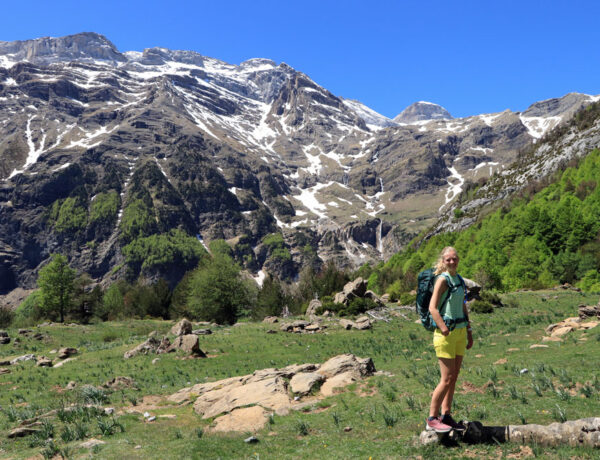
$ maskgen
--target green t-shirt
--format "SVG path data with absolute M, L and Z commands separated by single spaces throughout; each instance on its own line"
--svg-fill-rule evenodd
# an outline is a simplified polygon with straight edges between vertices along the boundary
M 448 292 L 451 290 L 449 285 L 447 291 L 443 294 L 438 305 L 438 309 L 442 317 L 455 320 L 457 319 L 464 318 L 463 303 L 464 303 L 465 293 L 461 282 L 459 276 L 451 276 L 447 271 L 437 276 L 445 276 L 449 277 L 453 285 L 456 286 L 456 290 L 448 295 Z M 456 325 L 456 329 L 468 326 L 466 322 L 463 322 Z M 444 305 L 442 305 L 442 300 L 445 298 Z

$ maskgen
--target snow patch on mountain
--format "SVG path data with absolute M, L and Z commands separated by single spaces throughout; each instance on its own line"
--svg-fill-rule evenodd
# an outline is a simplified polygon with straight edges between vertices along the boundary
M 377 130 L 392 126 L 397 126 L 397 123 L 382 115 L 358 101 L 350 99 L 343 99 L 344 104 L 361 118 L 362 118 L 370 129 Z

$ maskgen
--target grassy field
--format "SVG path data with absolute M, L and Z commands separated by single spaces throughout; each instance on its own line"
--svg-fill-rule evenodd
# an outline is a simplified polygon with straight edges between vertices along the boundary
M 0 345 L 0 358 L 11 358 L 28 353 L 53 357 L 51 350 L 71 345 L 79 349 L 77 359 L 58 368 L 39 368 L 31 361 L 8 367 L 12 373 L 0 375 L 0 429 L 5 433 L 30 417 L 58 408 L 57 416 L 41 426 L 46 435 L 53 434 L 53 442 L 34 436 L 17 439 L 0 438 L 0 457 L 17 459 L 61 454 L 68 458 L 128 459 L 231 458 L 247 459 L 312 458 L 431 458 L 438 455 L 447 458 L 518 458 L 510 455 L 522 455 L 520 447 L 513 444 L 451 447 L 420 447 L 415 440 L 423 428 L 431 392 L 439 380 L 437 367 L 429 333 L 413 322 L 416 316 L 409 313 L 409 320 L 395 318 L 389 323 L 377 322 L 371 331 L 346 331 L 331 325 L 326 333 L 307 335 L 282 333 L 265 334 L 273 325 L 250 323 L 213 329 L 213 335 L 201 336 L 201 348 L 210 356 L 206 359 L 187 359 L 175 354 L 157 356 L 140 356 L 124 361 L 123 353 L 144 340 L 151 331 L 168 332 L 173 322 L 146 320 L 88 325 L 47 326 L 33 329 L 45 335 L 42 341 L 27 337 L 17 344 Z M 596 372 L 600 365 L 600 327 L 584 332 L 574 331 L 561 342 L 546 342 L 547 348 L 529 348 L 540 343 L 547 325 L 575 315 L 579 304 L 597 304 L 598 296 L 587 296 L 571 291 L 518 292 L 504 297 L 518 301 L 519 307 L 497 309 L 493 314 L 473 314 L 475 345 L 466 356 L 455 399 L 455 417 L 481 421 L 487 425 L 534 423 L 543 424 L 600 415 L 600 380 Z M 194 414 L 191 406 L 175 407 L 155 396 L 166 396 L 192 384 L 250 373 L 257 369 L 283 366 L 294 363 L 319 363 L 344 352 L 372 358 L 378 371 L 385 371 L 299 412 L 284 416 L 273 416 L 266 428 L 256 434 L 260 441 L 251 445 L 243 442 L 249 433 L 222 435 L 208 433 L 209 422 Z M 571 447 L 549 450 L 531 445 L 531 453 L 542 458 L 598 458 L 599 451 Z M 84 384 L 98 386 L 116 376 L 132 377 L 140 390 L 127 389 L 108 392 L 82 388 Z M 116 409 L 117 416 L 97 416 L 92 409 L 69 412 L 62 409 L 72 404 L 98 403 Z M 94 437 L 107 443 L 94 448 L 81 448 L 82 441 Z M 158 416 L 153 423 L 144 422 L 143 411 Z M 63 390 L 70 380 L 78 383 L 76 390 Z M 17 337 L 17 330 L 8 330 L 10 337 Z

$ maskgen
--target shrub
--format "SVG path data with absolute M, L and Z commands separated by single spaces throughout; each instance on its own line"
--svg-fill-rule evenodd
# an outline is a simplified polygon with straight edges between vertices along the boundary
M 0 328 L 5 328 L 9 326 L 10 326 L 14 319 L 15 315 L 12 309 L 8 307 L 0 307 Z
M 20 304 L 15 311 L 14 325 L 18 327 L 27 327 L 36 324 L 42 317 L 42 299 L 40 289 L 33 292 L 26 298 Z
M 472 312 L 479 313 L 492 313 L 494 308 L 492 304 L 489 302 L 482 300 L 476 300 L 470 305 L 470 309 Z
M 416 301 L 416 295 L 411 294 L 406 292 L 401 294 L 398 300 L 403 305 L 410 305 L 415 303 Z
M 485 290 L 480 293 L 481 300 L 487 302 L 491 304 L 495 307 L 503 307 L 504 305 L 501 300 L 499 296 L 499 295 L 494 292 L 486 290 Z

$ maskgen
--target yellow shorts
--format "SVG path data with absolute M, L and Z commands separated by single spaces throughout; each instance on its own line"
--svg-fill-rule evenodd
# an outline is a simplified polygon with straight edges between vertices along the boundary
M 444 336 L 439 329 L 434 330 L 433 343 L 437 358 L 444 358 L 453 359 L 457 356 L 464 356 L 466 351 L 467 335 L 466 327 L 461 327 L 463 328 L 456 329 L 450 332 L 448 336 Z

